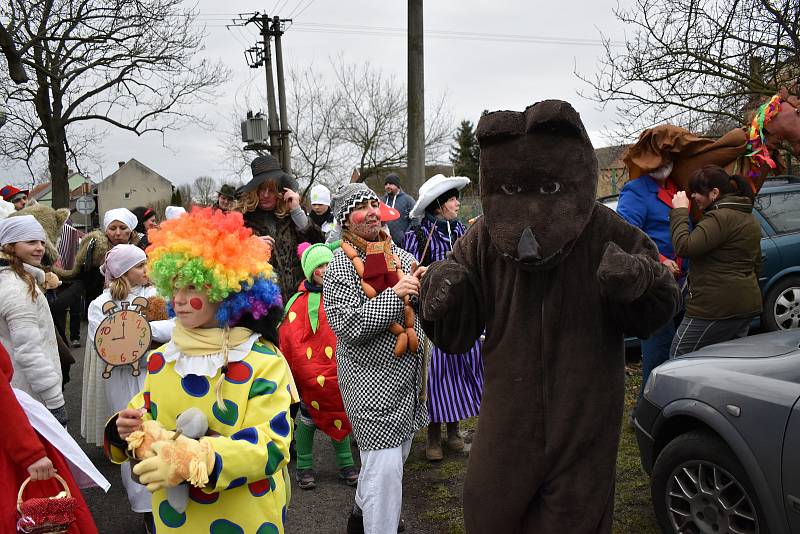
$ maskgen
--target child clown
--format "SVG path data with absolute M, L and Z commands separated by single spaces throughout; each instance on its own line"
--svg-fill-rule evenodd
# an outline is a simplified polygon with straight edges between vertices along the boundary
M 277 347 L 277 327 L 283 311 L 278 287 L 270 280 L 269 248 L 244 227 L 241 214 L 196 208 L 176 219 L 167 221 L 150 233 L 149 275 L 161 294 L 172 300 L 172 309 L 177 318 L 171 341 L 148 355 L 148 374 L 142 391 L 106 426 L 106 452 L 113 461 L 138 460 L 132 471 L 152 494 L 152 508 L 157 532 L 221 532 L 283 533 L 287 490 L 286 470 L 292 426 L 288 405 L 298 400 L 290 372 Z M 193 408 L 203 413 L 209 426 L 206 436 L 196 440 L 175 432 L 177 416 Z M 178 511 L 168 501 L 166 489 L 184 483 L 189 483 L 189 499 L 185 511 Z
M 313 445 L 315 431 L 317 427 L 330 437 L 333 445 L 340 479 L 350 486 L 357 485 L 359 470 L 354 466 L 350 436 L 352 428 L 345 412 L 338 384 L 336 358 L 336 338 L 328 323 L 322 300 L 323 274 L 333 256 L 331 249 L 339 248 L 339 241 L 328 245 L 303 243 L 297 247 L 306 279 L 300 285 L 297 292 L 286 305 L 286 315 L 280 328 L 280 346 L 294 376 L 301 396 L 300 413 L 296 420 L 296 478 L 300 489 L 313 489 L 316 485 L 313 469 Z

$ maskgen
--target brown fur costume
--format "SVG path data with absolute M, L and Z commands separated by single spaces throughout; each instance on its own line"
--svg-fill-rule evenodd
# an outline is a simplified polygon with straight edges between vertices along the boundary
M 485 387 L 477 435 L 471 451 L 464 493 L 464 513 L 467 533 L 601 533 L 611 532 L 616 454 L 623 406 L 624 333 L 646 337 L 674 315 L 680 298 L 677 284 L 658 260 L 658 252 L 650 238 L 595 201 L 598 162 L 578 114 L 567 102 L 551 100 L 538 103 L 521 112 L 501 111 L 482 116 L 476 131 L 481 149 L 481 197 L 484 215 L 455 245 L 451 258 L 432 264 L 422 280 L 422 312 L 424 329 L 436 345 L 451 353 L 465 352 L 485 329 Z

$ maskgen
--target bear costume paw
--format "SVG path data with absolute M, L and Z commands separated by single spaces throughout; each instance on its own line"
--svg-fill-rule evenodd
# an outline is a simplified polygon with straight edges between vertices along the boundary
M 435 321 L 441 318 L 457 304 L 458 294 L 458 288 L 469 281 L 469 276 L 467 268 L 460 264 L 450 261 L 445 261 L 430 267 L 423 278 L 423 292 L 422 315 L 425 320 Z
M 655 277 L 654 268 L 658 267 L 657 263 L 639 255 L 631 255 L 624 251 L 615 243 L 611 242 L 606 244 L 605 250 L 597 270 L 597 278 L 600 285 L 601 294 L 606 298 L 620 302 L 627 303 L 632 302 L 640 298 L 651 286 Z

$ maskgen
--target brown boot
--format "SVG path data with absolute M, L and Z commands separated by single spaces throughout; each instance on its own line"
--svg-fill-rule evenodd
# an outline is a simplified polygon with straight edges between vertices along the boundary
M 438 461 L 442 460 L 443 456 L 441 441 L 441 425 L 438 423 L 430 423 L 427 428 L 426 458 L 430 461 Z
M 465 446 L 464 441 L 460 434 L 459 429 L 459 422 L 457 421 L 455 422 L 446 424 L 447 430 L 447 444 L 450 449 L 454 451 L 459 452 L 463 451 Z

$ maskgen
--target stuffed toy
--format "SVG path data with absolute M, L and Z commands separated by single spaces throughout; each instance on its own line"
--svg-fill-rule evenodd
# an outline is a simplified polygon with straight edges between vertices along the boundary
M 70 210 L 66 208 L 56 210 L 51 207 L 36 203 L 38 204 L 29 205 L 21 210 L 12 213 L 7 216 L 11 217 L 16 216 L 30 215 L 34 216 L 44 229 L 47 236 L 47 240 L 45 244 L 45 259 L 43 263 L 49 266 L 55 264 L 59 258 L 59 254 L 55 246 L 63 226 L 70 215 Z
M 624 334 L 646 337 L 672 317 L 678 308 L 679 290 L 669 271 L 660 264 L 655 244 L 644 234 L 595 201 L 598 169 L 594 151 L 577 112 L 566 101 L 548 100 L 529 106 L 524 112 L 502 111 L 485 114 L 476 126 L 480 149 L 481 199 L 484 213 L 455 245 L 450 258 L 431 264 L 421 281 L 422 324 L 435 345 L 450 353 L 464 353 L 484 334 L 485 383 L 479 426 L 470 454 L 463 499 L 466 531 L 477 534 L 489 532 L 516 533 L 569 532 L 573 534 L 611 532 L 616 454 L 622 416 L 624 385 Z
M 169 319 L 169 316 L 166 302 L 164 298 L 158 296 L 148 297 L 148 304 L 145 310 L 145 316 L 148 322 L 150 322 Z

